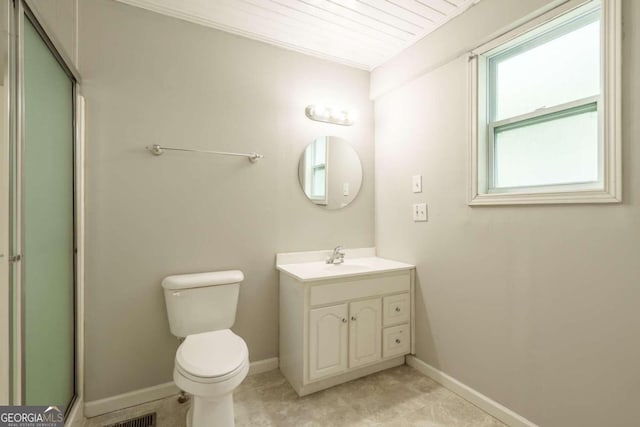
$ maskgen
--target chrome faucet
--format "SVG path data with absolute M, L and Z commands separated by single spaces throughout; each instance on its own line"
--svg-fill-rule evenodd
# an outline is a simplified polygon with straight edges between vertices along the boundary
M 340 264 L 344 262 L 345 252 L 343 251 L 343 247 L 339 245 L 335 247 L 332 254 L 326 261 L 327 264 Z

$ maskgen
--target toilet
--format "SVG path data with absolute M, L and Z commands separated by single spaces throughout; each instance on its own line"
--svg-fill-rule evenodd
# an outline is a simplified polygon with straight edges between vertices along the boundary
M 192 406 L 187 414 L 187 427 L 234 427 L 233 391 L 246 378 L 249 368 L 248 348 L 243 339 L 235 334 L 229 329 L 234 325 L 240 284 L 244 279 L 243 272 L 236 270 L 168 276 L 162 282 L 171 334 L 184 340 L 177 349 L 173 376 L 175 384 L 182 390 L 193 395 Z

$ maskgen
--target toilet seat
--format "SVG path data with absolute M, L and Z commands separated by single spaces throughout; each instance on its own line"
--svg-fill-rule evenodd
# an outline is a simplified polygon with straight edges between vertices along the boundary
M 248 362 L 248 349 L 243 339 L 236 335 L 228 329 L 195 334 L 187 336 L 185 340 L 177 350 L 175 368 L 184 377 L 199 383 L 215 383 L 228 380 L 244 370 Z

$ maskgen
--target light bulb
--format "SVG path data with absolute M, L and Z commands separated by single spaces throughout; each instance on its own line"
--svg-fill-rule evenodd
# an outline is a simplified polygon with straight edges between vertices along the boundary
M 319 117 L 325 109 L 325 107 L 321 105 L 314 105 L 312 108 L 311 114 L 314 116 Z
M 318 116 L 324 119 L 328 119 L 331 115 L 331 109 L 330 109 L 326 107 L 322 107 L 322 109 L 320 110 L 318 110 Z
M 345 118 L 345 113 L 343 110 L 339 109 L 334 109 L 330 111 L 332 112 L 331 113 L 330 117 L 335 120 L 344 120 Z
M 351 123 L 355 122 L 355 121 L 357 117 L 357 111 L 353 109 L 350 109 L 346 111 L 345 118 L 347 122 Z

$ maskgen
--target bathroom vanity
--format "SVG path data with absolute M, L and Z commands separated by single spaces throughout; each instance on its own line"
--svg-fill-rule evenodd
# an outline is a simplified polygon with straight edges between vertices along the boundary
M 280 272 L 280 369 L 298 394 L 302 396 L 366 375 L 404 363 L 404 356 L 414 352 L 413 339 L 414 265 L 375 257 L 375 248 L 346 250 L 344 262 L 340 264 L 327 264 L 331 251 L 288 253 L 277 255 L 277 268 Z

